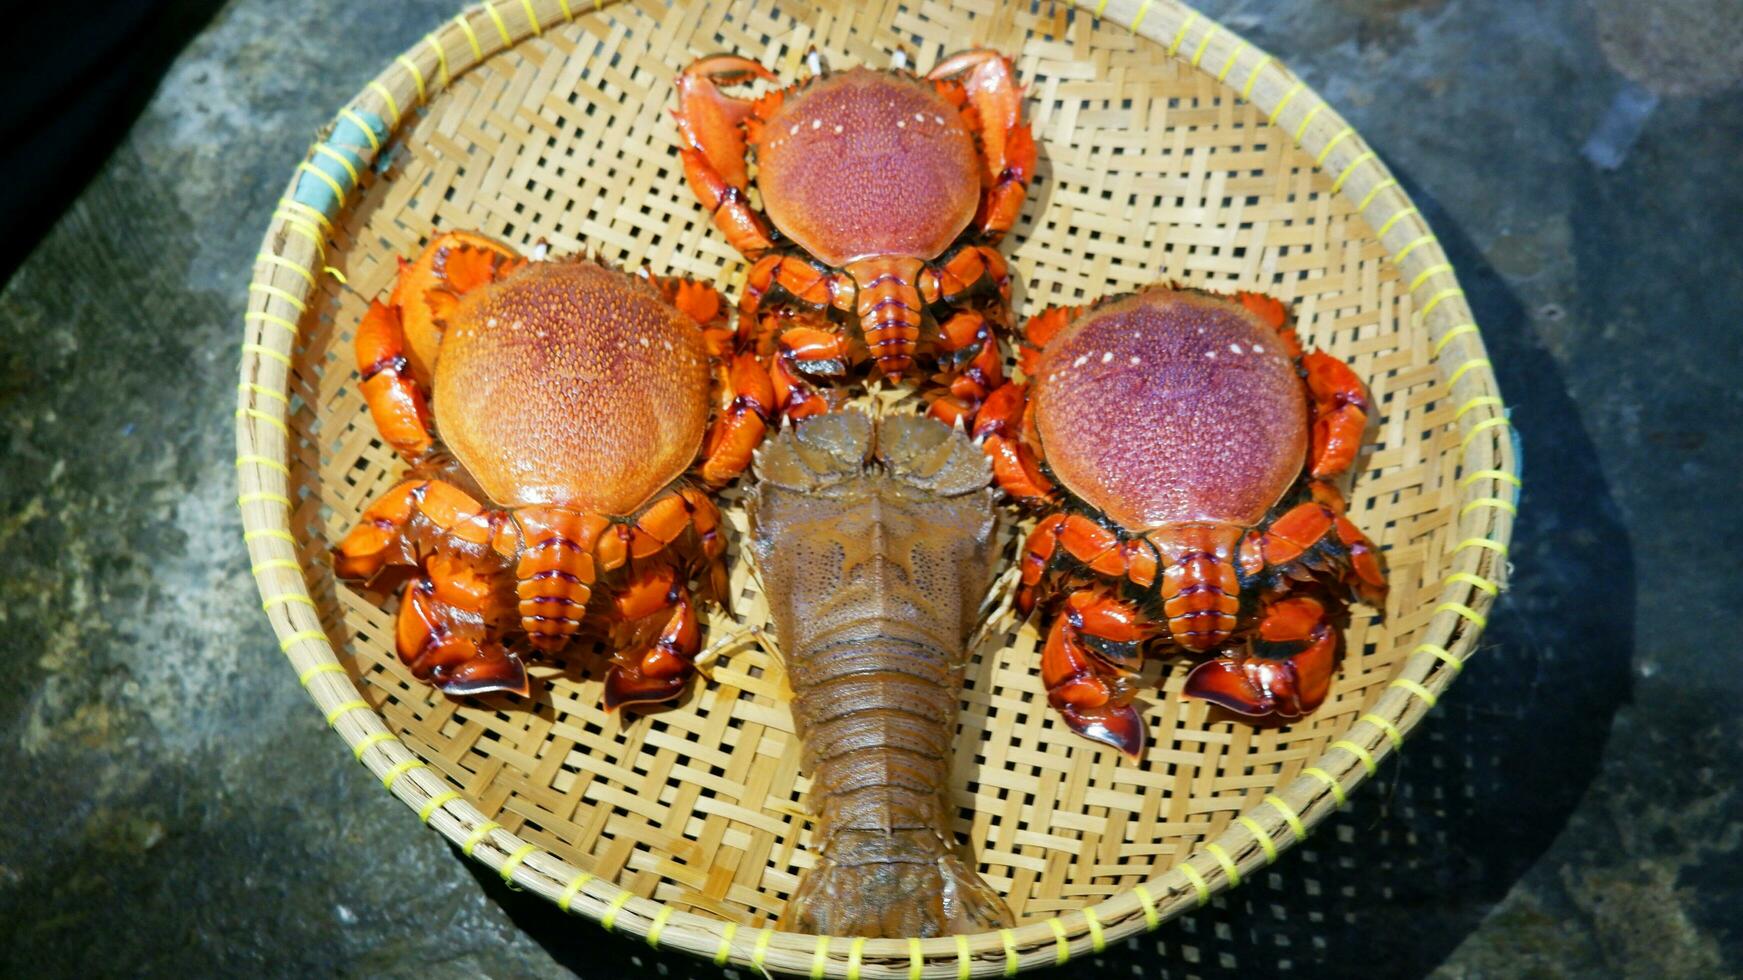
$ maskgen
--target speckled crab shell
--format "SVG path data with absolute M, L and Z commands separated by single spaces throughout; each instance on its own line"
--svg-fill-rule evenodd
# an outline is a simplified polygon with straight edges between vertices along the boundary
M 925 80 L 904 71 L 882 71 L 859 67 L 827 74 L 795 88 L 762 127 L 757 144 L 758 182 L 768 217 L 779 230 L 820 261 L 838 268 L 867 255 L 901 255 L 929 259 L 939 256 L 973 220 L 980 198 L 979 161 L 974 141 L 958 110 Z
M 696 458 L 708 422 L 710 382 L 708 355 L 698 326 L 647 282 L 590 261 L 532 262 L 506 278 L 463 295 L 447 317 L 433 391 L 443 440 L 491 499 L 500 506 L 555 505 L 593 513 L 628 514 L 679 476 Z
M 1154 288 L 1102 305 L 1078 317 L 1049 342 L 1036 366 L 1031 404 L 1048 465 L 1065 488 L 1131 532 L 1177 523 L 1203 521 L 1249 526 L 1257 525 L 1301 474 L 1309 442 L 1307 391 L 1276 331 L 1238 303 L 1194 291 Z

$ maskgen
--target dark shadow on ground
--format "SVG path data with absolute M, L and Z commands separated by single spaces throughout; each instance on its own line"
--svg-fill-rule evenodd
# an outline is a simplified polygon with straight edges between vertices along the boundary
M 1526 483 L 1512 554 L 1518 570 L 1471 665 L 1406 747 L 1303 845 L 1283 856 L 1275 867 L 1203 909 L 1092 957 L 1091 975 L 1174 977 L 1424 975 L 1440 964 L 1547 849 L 1596 775 L 1613 715 L 1628 696 L 1635 612 L 1633 550 L 1595 452 L 1551 355 L 1533 338 L 1524 308 L 1452 220 L 1419 187 L 1408 187 L 1458 270 L 1523 439 Z M 490 895 L 557 960 L 584 977 L 628 975 L 657 965 L 662 975 L 701 978 L 721 975 L 707 963 L 649 949 L 638 940 L 605 938 L 595 924 L 566 915 L 542 899 L 506 889 L 493 873 L 468 863 Z M 1075 963 L 1049 976 L 1082 975 L 1086 965 Z

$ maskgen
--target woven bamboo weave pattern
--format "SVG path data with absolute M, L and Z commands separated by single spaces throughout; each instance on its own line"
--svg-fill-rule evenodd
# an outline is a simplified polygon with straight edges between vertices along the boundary
M 299 679 L 359 758 L 426 821 L 505 877 L 607 925 L 720 961 L 834 976 L 982 975 L 1047 964 L 1160 922 L 1279 857 L 1400 743 L 1461 667 L 1502 585 L 1517 483 L 1508 423 L 1475 327 L 1443 252 L 1377 157 L 1321 99 L 1270 57 L 1177 3 L 1106 1 L 1098 5 L 806 4 L 502 0 L 461 14 L 390 65 L 339 117 L 379 118 L 393 138 L 356 148 L 356 174 L 326 169 L 343 204 L 329 214 L 289 199 L 274 216 L 250 292 L 238 413 L 240 502 L 264 603 Z M 1151 663 L 1144 703 L 1153 747 L 1137 767 L 1070 734 L 1045 705 L 1035 632 L 1002 617 L 987 632 L 969 672 L 954 777 L 956 827 L 1018 916 L 1018 928 L 963 940 L 823 940 L 768 930 L 809 858 L 803 779 L 777 660 L 751 641 L 732 646 L 680 704 L 646 717 L 608 715 L 599 705 L 604 653 L 579 647 L 535 663 L 533 698 L 449 701 L 410 677 L 394 656 L 392 610 L 332 579 L 324 553 L 403 469 L 373 427 L 353 370 L 350 339 L 366 305 L 436 230 L 461 229 L 717 282 L 735 299 L 745 266 L 687 191 L 674 149 L 672 76 L 695 57 L 727 50 L 758 59 L 791 81 L 812 44 L 834 65 L 885 64 L 900 45 L 925 69 L 953 50 L 984 44 L 1015 57 L 1041 153 L 1038 179 L 1005 251 L 1012 260 L 1020 314 L 1163 281 L 1267 291 L 1293 303 L 1304 340 L 1346 358 L 1372 386 L 1379 428 L 1351 498 L 1351 515 L 1389 554 L 1392 588 L 1385 613 L 1355 608 L 1341 670 L 1325 707 L 1298 724 L 1269 730 L 1210 718 L 1204 704 L 1180 701 L 1181 664 Z M 767 610 L 735 542 L 730 553 L 736 619 L 714 615 L 705 643 L 766 622 Z M 745 527 L 736 491 L 722 500 L 735 535 Z

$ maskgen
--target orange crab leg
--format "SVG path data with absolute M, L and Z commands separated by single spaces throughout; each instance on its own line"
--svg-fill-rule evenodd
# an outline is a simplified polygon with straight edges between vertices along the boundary
M 1265 608 L 1257 630 L 1259 642 L 1290 647 L 1295 651 L 1279 658 L 1256 655 L 1252 642 L 1239 651 L 1230 652 L 1195 667 L 1186 678 L 1183 694 L 1253 717 L 1297 718 L 1318 708 L 1329 692 L 1342 633 L 1330 622 L 1327 607 L 1317 600 L 1303 595 L 1278 600 Z
M 746 125 L 753 117 L 757 104 L 722 94 L 716 83 L 730 83 L 756 78 L 772 80 L 773 75 L 756 62 L 736 56 L 721 55 L 700 59 L 682 72 L 677 79 L 678 106 L 675 114 L 684 145 L 680 152 L 689 186 L 731 244 L 746 256 L 756 256 L 774 245 L 767 223 L 751 206 L 745 192 L 748 186 Z
M 983 194 L 978 221 L 983 233 L 995 239 L 1014 225 L 1036 165 L 1036 149 L 1029 126 L 1021 120 L 1021 92 L 1011 60 L 995 52 L 983 49 L 964 52 L 942 61 L 927 76 L 950 98 L 958 89 L 975 111 L 964 114 L 979 137 L 983 167 Z M 952 98 L 960 104 L 964 98 Z
M 399 272 L 387 304 L 400 310 L 407 346 L 405 351 L 415 378 L 426 387 L 431 384 L 442 331 L 431 295 L 442 290 L 458 295 L 509 273 L 523 262 L 513 247 L 472 231 L 451 231 L 435 236 L 414 261 L 401 260 Z M 440 305 L 445 297 L 435 297 L 435 303 Z
M 973 433 L 991 460 L 996 483 L 1017 502 L 1038 503 L 1049 500 L 1054 490 L 1052 483 L 1040 472 L 1038 459 L 1016 429 L 1026 406 L 1026 385 L 1009 381 L 989 395 L 976 417 Z
M 1082 307 L 1057 306 L 1047 308 L 1029 319 L 1022 328 L 1017 351 L 1019 366 L 1026 375 L 1034 376 L 1041 353 L 1048 343 L 1082 311 Z
M 343 579 L 369 581 L 388 564 L 411 565 L 418 561 L 417 546 L 409 535 L 414 519 L 422 516 L 442 532 L 451 533 L 473 545 L 494 544 L 485 506 L 463 491 L 443 481 L 415 479 L 398 484 L 369 504 L 358 522 L 333 551 L 335 573 Z
M 627 705 L 657 703 L 678 698 L 694 669 L 694 659 L 700 649 L 700 629 L 687 587 L 669 566 L 658 565 L 639 570 L 615 597 L 615 613 L 624 626 L 605 681 L 604 705 L 608 711 Z
M 1333 356 L 1317 350 L 1304 355 L 1301 360 L 1308 387 L 1314 399 L 1314 424 L 1312 438 L 1311 475 L 1317 478 L 1334 476 L 1347 470 L 1359 452 L 1367 422 L 1369 402 L 1360 379 L 1348 365 Z
M 729 401 L 711 428 L 704 450 L 701 472 L 704 481 L 714 487 L 725 485 L 748 467 L 755 449 L 763 438 L 776 409 L 774 387 L 768 371 L 754 354 L 746 352 L 734 356 L 725 374 Z
M 1134 760 L 1141 757 L 1147 743 L 1147 732 L 1140 716 L 1130 705 L 1135 689 L 1135 672 L 1141 661 L 1141 645 L 1146 631 L 1140 614 L 1129 605 L 1095 588 L 1072 592 L 1050 628 L 1042 654 L 1041 673 L 1050 701 L 1073 731 L 1088 738 L 1114 746 Z
M 480 598 L 476 607 L 467 604 L 475 599 L 469 591 L 441 587 L 432 577 L 410 579 L 402 592 L 400 609 L 396 621 L 396 652 L 415 678 L 428 681 L 447 694 L 459 696 L 504 692 L 526 695 L 530 688 L 522 659 L 489 636 L 488 601 Z
M 354 351 L 362 379 L 362 392 L 378 431 L 387 442 L 406 459 L 415 463 L 424 457 L 434 446 L 429 408 L 424 391 L 413 375 L 408 357 L 401 318 L 397 308 L 372 301 L 357 330 Z
M 929 414 L 951 425 L 961 422 L 970 425 L 990 392 L 1003 384 L 1003 363 L 987 317 L 970 309 L 955 313 L 939 325 L 938 347 L 941 354 L 947 355 L 945 367 L 934 379 L 947 387 L 945 393 L 927 393 L 932 402 Z

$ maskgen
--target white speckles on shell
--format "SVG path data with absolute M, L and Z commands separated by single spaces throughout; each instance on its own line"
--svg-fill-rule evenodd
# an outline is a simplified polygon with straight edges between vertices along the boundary
M 1237 343 L 1231 342 L 1228 346 L 1231 352 L 1236 355 L 1241 355 L 1243 351 L 1242 347 Z
M 1101 357 L 1101 363 L 1110 363 L 1113 359 L 1114 355 L 1112 351 L 1108 351 L 1103 353 Z

